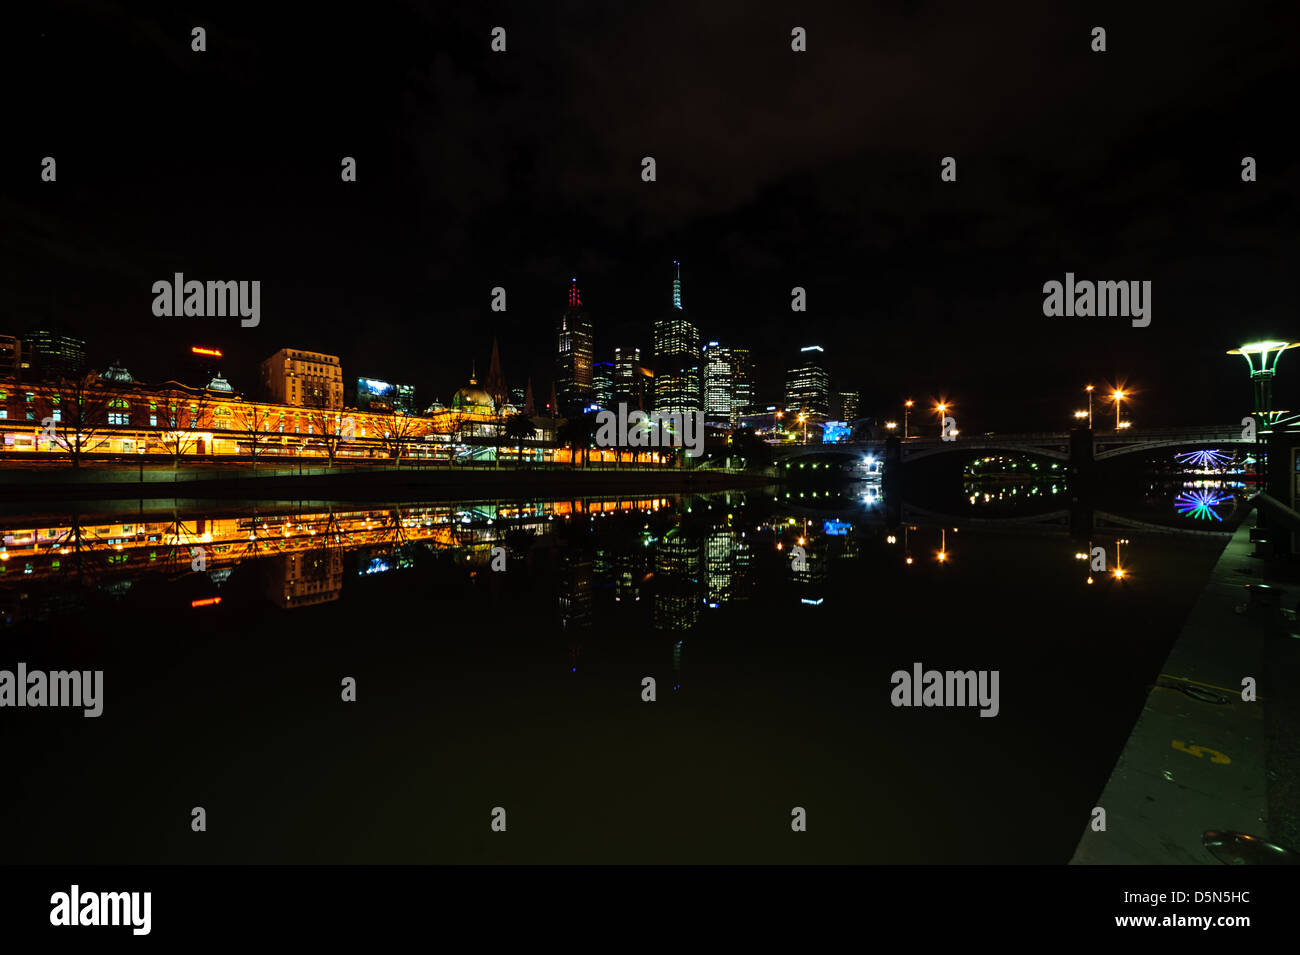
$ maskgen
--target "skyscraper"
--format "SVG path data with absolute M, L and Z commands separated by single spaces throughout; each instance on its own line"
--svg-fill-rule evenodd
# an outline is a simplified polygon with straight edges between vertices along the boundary
M 836 406 L 835 413 L 840 420 L 852 421 L 859 417 L 860 395 L 857 390 L 843 390 L 836 392 Z
M 614 365 L 610 362 L 596 362 L 593 366 L 593 387 L 594 401 L 599 407 L 609 409 L 613 403 L 613 389 Z
M 561 416 L 581 415 L 594 398 L 593 387 L 594 343 L 592 323 L 582 306 L 580 292 L 574 277 L 568 295 L 568 306 L 557 321 L 557 364 L 555 387 Z
M 674 260 L 672 305 L 664 317 L 654 323 L 655 377 L 655 410 L 667 413 L 693 412 L 701 409 L 701 358 L 698 329 L 690 320 L 682 302 L 680 264 Z
M 788 369 L 786 379 L 786 399 L 785 408 L 787 415 L 805 413 L 811 418 L 825 420 L 830 412 L 829 376 L 822 363 L 823 348 L 818 345 L 801 347 L 801 362 L 798 366 Z
M 753 410 L 757 403 L 756 388 L 754 377 L 754 369 L 751 354 L 748 348 L 732 347 L 730 351 L 732 362 L 732 419 L 734 423 L 740 415 Z
M 727 427 L 732 422 L 733 404 L 733 359 L 730 349 L 720 346 L 717 341 L 707 343 L 703 350 L 703 410 L 707 422 Z
M 86 365 L 85 341 L 59 332 L 47 329 L 38 329 L 23 336 L 22 346 L 31 350 L 31 362 L 34 372 L 33 379 L 63 376 L 76 376 L 84 373 Z

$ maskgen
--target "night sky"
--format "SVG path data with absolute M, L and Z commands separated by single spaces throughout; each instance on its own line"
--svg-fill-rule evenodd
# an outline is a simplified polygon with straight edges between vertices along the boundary
M 704 338 L 754 349 L 763 401 L 778 400 L 785 368 L 805 343 L 825 346 L 834 386 L 861 389 L 864 413 L 896 415 L 902 398 L 948 397 L 963 432 L 1067 427 L 1088 383 L 1127 383 L 1137 425 L 1230 423 L 1251 409 L 1244 362 L 1223 352 L 1246 339 L 1298 337 L 1296 277 L 1299 170 L 1292 146 L 1300 6 L 1292 1 L 1235 5 L 1012 3 L 511 3 L 318 5 L 268 13 L 268 4 L 47 4 L 9 30 L 14 53 L 1 197 L 3 334 L 54 324 L 88 339 L 95 366 L 118 358 L 141 380 L 173 378 L 190 344 L 222 347 L 236 388 L 254 389 L 258 361 L 285 345 L 340 354 L 347 379 L 361 374 L 416 384 L 422 402 L 450 396 L 499 335 L 508 385 L 531 375 L 540 400 L 550 388 L 553 326 L 575 274 L 596 327 L 598 361 L 622 343 L 651 350 L 651 322 L 670 305 L 672 259 L 683 261 L 684 299 Z M 262 281 L 261 326 L 243 330 L 236 319 L 153 317 L 151 283 L 179 271 L 188 278 Z M 1044 318 L 1042 284 L 1070 271 L 1080 278 L 1152 281 L 1152 325 L 1134 329 L 1125 318 Z M 1276 404 L 1300 410 L 1300 358 L 1284 357 Z M 958 182 L 940 182 L 940 157 L 957 157 Z M 808 313 L 790 312 L 790 288 L 807 288 Z M 508 312 L 490 311 L 490 288 L 507 288 Z M 358 182 L 340 181 L 341 157 L 357 158 Z M 792 27 L 808 30 L 808 53 L 790 51 Z M 191 27 L 207 28 L 207 53 L 191 52 Z M 1258 182 L 1241 182 L 1242 156 L 1258 160 Z M 1090 51 L 1092 27 L 1107 28 L 1107 53 Z M 658 182 L 641 182 L 641 157 L 656 158 Z M 507 53 L 489 50 L 493 26 L 507 29 Z M 45 155 L 57 158 L 57 183 L 39 181 Z

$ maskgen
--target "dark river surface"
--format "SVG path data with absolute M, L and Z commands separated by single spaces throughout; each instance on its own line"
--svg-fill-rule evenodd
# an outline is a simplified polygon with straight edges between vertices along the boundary
M 937 514 L 887 502 L 876 483 L 677 497 L 372 505 L 309 502 L 13 505 L 0 517 L 5 543 L 0 580 L 0 670 L 103 670 L 103 716 L 39 706 L 0 709 L 4 764 L 0 817 L 5 862 L 244 862 L 1067 862 L 1182 622 L 1223 546 L 1238 494 L 1183 514 L 1173 504 L 1184 483 L 1149 486 L 1126 515 L 1098 514 L 1092 540 L 1073 538 L 1059 512 L 1069 504 L 1049 476 L 1039 483 L 971 483 L 964 514 Z M 986 719 L 973 707 L 894 707 L 891 673 L 924 669 L 999 671 L 998 715 Z M 1076 555 L 1107 549 L 1105 573 Z M 191 831 L 193 808 L 205 809 L 206 832 Z M 505 809 L 506 832 L 491 830 L 494 808 Z M 795 807 L 806 812 L 806 832 L 791 831 Z M 342 700 L 344 678 L 356 680 L 356 702 Z M 656 701 L 643 701 L 643 678 L 656 680 Z M 791 554 L 803 546 L 805 569 L 795 571 Z

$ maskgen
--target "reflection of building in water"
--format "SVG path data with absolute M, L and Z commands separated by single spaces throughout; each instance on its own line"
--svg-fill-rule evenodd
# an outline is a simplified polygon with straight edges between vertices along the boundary
M 680 689 L 681 685 L 682 651 L 684 640 L 678 640 L 674 645 L 673 650 L 674 690 Z
M 614 560 L 614 585 L 616 601 L 640 601 L 642 594 L 642 588 L 651 574 L 651 556 L 649 548 L 639 546 L 629 550 L 616 554 Z
M 709 532 L 705 540 L 705 557 L 706 601 L 708 607 L 715 609 L 731 598 L 731 591 L 734 561 L 734 549 L 737 535 L 728 527 L 717 527 Z
M 580 554 L 567 554 L 561 558 L 562 567 L 559 583 L 558 605 L 561 626 L 565 629 L 585 628 L 591 626 L 593 614 L 593 565 L 591 560 Z
M 338 600 L 342 588 L 343 572 L 343 551 L 330 549 L 279 555 L 267 561 L 265 591 L 268 597 L 282 609 L 294 609 Z
M 687 537 L 680 528 L 671 528 L 655 546 L 656 558 L 656 589 L 652 619 L 653 628 L 661 630 L 682 630 L 691 628 L 698 620 L 702 603 L 700 592 L 701 547 L 699 541 Z

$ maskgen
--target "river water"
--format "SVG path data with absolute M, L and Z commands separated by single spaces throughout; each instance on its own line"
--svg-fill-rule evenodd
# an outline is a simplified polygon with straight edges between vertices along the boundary
M 103 715 L 38 706 L 0 709 L 7 768 L 0 807 L 9 862 L 1067 862 L 1171 644 L 1223 545 L 1240 493 L 1219 483 L 1217 504 L 1179 511 L 1174 498 L 1200 489 L 1154 480 L 1125 515 L 1097 509 L 1092 533 L 1072 537 L 1065 491 L 1045 478 L 968 482 L 964 512 L 943 514 L 887 500 L 877 483 L 796 486 L 706 496 L 374 505 L 311 502 L 99 504 L 11 507 L 2 517 L 0 669 L 103 671 Z M 996 717 L 971 706 L 893 706 L 893 673 L 922 669 L 998 672 Z M 201 806 L 207 831 L 192 829 Z

